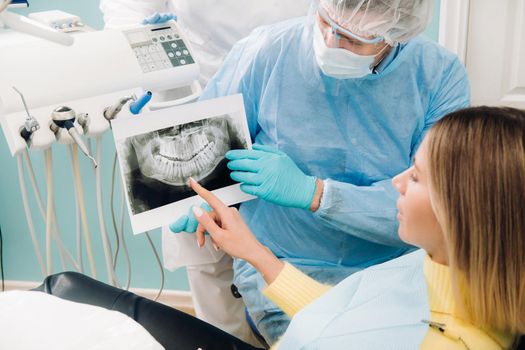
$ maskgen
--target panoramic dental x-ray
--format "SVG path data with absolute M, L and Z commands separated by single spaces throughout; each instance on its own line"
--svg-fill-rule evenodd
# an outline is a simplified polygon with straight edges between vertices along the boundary
M 190 176 L 211 190 L 228 186 L 235 183 L 229 176 L 226 164 L 225 153 L 232 149 L 247 148 L 246 143 L 234 121 L 228 114 L 222 116 L 199 120 L 130 137 L 121 142 L 118 146 L 123 159 L 127 166 L 127 170 L 124 175 L 131 207 L 133 214 L 137 214 L 196 195 L 187 184 Z

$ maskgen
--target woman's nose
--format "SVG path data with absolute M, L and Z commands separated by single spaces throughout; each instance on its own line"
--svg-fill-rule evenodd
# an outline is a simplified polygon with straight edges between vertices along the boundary
M 404 194 L 406 186 L 406 175 L 408 172 L 408 170 L 405 171 L 397 175 L 392 179 L 392 183 L 393 185 L 400 194 Z

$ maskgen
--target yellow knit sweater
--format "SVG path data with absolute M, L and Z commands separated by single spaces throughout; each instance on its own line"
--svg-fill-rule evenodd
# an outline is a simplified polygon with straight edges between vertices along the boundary
M 482 330 L 462 320 L 456 316 L 451 285 L 450 272 L 448 267 L 434 262 L 427 256 L 424 263 L 424 273 L 428 289 L 432 326 L 429 330 L 421 345 L 420 349 L 474 350 L 475 349 L 492 350 L 509 349 L 514 339 L 511 335 L 498 333 L 494 331 Z M 312 279 L 291 265 L 286 263 L 284 268 L 273 283 L 264 290 L 263 294 L 279 307 L 288 315 L 292 317 L 303 308 L 318 298 L 331 288 Z M 440 331 L 435 323 L 445 324 Z M 276 343 L 271 349 L 277 350 L 280 343 Z

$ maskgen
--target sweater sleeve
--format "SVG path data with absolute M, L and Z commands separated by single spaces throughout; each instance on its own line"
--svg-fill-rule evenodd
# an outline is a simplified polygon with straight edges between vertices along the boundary
M 285 262 L 285 266 L 276 279 L 268 287 L 263 290 L 263 294 L 285 312 L 288 316 L 292 317 L 299 311 L 329 290 L 331 286 L 325 285 L 318 282 L 308 276 L 290 264 Z

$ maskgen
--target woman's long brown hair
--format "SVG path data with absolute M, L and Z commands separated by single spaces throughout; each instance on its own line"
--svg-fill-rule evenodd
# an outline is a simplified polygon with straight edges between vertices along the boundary
M 525 333 L 525 111 L 510 108 L 476 107 L 458 111 L 447 116 L 438 122 L 429 133 L 429 151 L 430 183 L 433 203 L 447 242 L 453 284 L 459 306 L 471 322 L 478 326 L 515 333 Z

